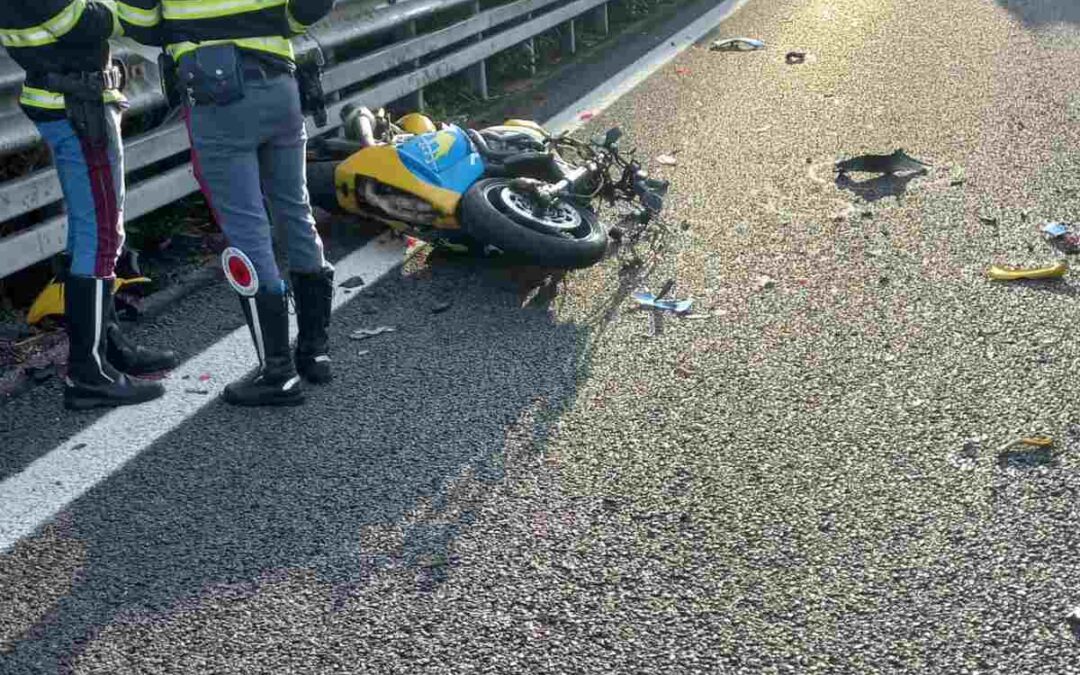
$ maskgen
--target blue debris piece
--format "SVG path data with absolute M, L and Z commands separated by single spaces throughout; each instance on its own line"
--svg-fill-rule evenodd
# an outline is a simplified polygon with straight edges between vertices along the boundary
M 642 292 L 634 292 L 631 297 L 642 307 L 647 307 L 664 311 L 670 311 L 679 314 L 683 314 L 691 311 L 693 300 L 659 300 L 652 293 Z
M 1060 237 L 1068 233 L 1070 229 L 1068 225 L 1063 223 L 1052 223 L 1046 223 L 1041 229 L 1046 235 L 1052 238 Z

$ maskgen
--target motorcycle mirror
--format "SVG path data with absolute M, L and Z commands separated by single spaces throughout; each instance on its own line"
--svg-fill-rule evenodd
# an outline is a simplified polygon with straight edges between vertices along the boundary
M 609 130 L 608 130 L 604 138 L 603 146 L 604 145 L 608 147 L 615 145 L 622 136 L 624 134 L 619 127 L 615 127 Z

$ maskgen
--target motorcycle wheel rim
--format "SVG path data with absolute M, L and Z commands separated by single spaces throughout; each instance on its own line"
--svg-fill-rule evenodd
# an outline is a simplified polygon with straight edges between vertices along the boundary
M 550 207 L 547 213 L 542 216 L 537 216 L 532 209 L 534 203 L 526 196 L 516 192 L 507 186 L 494 186 L 498 193 L 499 203 L 519 222 L 533 229 L 560 235 L 571 235 L 581 227 L 583 221 L 578 210 L 569 204 L 563 202 L 559 202 Z

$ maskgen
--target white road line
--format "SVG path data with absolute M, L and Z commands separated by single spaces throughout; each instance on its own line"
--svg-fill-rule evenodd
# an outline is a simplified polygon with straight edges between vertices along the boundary
M 564 131 L 571 132 L 583 126 L 588 120 L 580 119 L 583 113 L 598 114 L 714 29 L 726 19 L 750 0 L 724 0 L 718 5 L 704 14 L 688 26 L 640 58 L 574 104 L 556 115 L 546 122 L 545 126 L 556 133 Z
M 166 395 L 149 403 L 114 410 L 57 448 L 33 462 L 24 470 L 0 483 L 0 553 L 5 552 L 59 512 L 216 398 L 226 384 L 243 376 L 255 367 L 256 360 L 248 328 L 244 326 L 234 331 L 205 351 L 181 365 L 165 382 Z M 336 266 L 338 279 L 360 276 L 369 285 L 401 264 L 405 251 L 404 242 L 385 233 L 343 259 Z M 336 288 L 333 303 L 335 310 L 353 297 Z M 211 374 L 211 380 L 202 382 L 198 379 L 204 373 Z M 291 317 L 292 336 L 296 334 L 295 317 Z M 207 394 L 191 393 L 191 389 L 206 390 Z
M 34 533 L 43 524 L 216 398 L 225 384 L 243 376 L 256 365 L 248 329 L 243 326 L 180 366 L 165 383 L 166 396 L 147 404 L 114 410 L 57 448 L 36 460 L 21 472 L 0 482 L 0 555 L 10 550 L 19 540 Z M 570 107 L 553 117 L 544 125 L 555 131 L 572 131 L 583 124 L 581 112 L 599 113 L 710 31 L 749 0 L 726 0 Z M 369 285 L 401 264 L 405 251 L 403 242 L 385 233 L 337 263 L 337 278 L 362 277 Z M 332 304 L 336 310 L 358 294 L 347 295 L 338 287 Z M 206 372 L 213 378 L 203 383 L 197 378 Z M 190 393 L 188 389 L 203 389 L 207 394 Z M 297 331 L 293 319 L 292 336 Z

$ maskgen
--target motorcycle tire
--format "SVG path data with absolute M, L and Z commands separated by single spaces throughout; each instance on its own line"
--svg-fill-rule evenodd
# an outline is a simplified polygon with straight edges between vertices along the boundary
M 307 173 L 307 186 L 311 205 L 330 212 L 340 211 L 337 187 L 335 183 L 335 170 L 338 162 L 328 161 L 308 162 L 306 169 Z
M 460 220 L 465 233 L 478 241 L 495 247 L 507 254 L 525 256 L 530 262 L 543 266 L 571 269 L 591 266 L 603 258 L 608 248 L 608 235 L 595 213 L 579 204 L 567 202 L 562 203 L 563 209 L 572 209 L 580 222 L 574 229 L 561 232 L 547 230 L 531 221 L 504 201 L 503 196 L 509 188 L 510 180 L 502 178 L 489 178 L 477 182 L 464 195 L 461 206 Z

